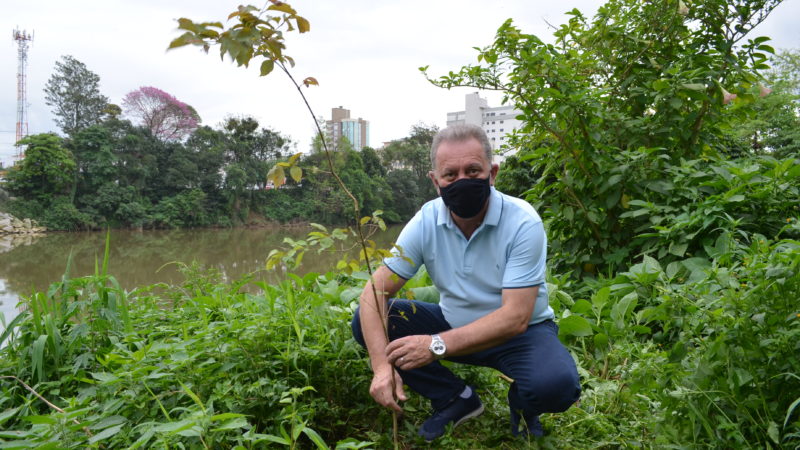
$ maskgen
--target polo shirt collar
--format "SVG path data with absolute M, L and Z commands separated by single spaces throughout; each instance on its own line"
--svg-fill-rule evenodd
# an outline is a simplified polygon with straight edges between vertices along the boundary
M 503 199 L 501 194 L 491 185 L 490 190 L 489 204 L 488 209 L 483 221 L 482 225 L 488 225 L 495 226 L 499 223 L 502 211 L 502 205 Z M 440 196 L 438 202 L 439 211 L 437 221 L 437 225 L 446 225 L 451 228 L 455 226 L 451 217 L 449 209 L 445 205 Z

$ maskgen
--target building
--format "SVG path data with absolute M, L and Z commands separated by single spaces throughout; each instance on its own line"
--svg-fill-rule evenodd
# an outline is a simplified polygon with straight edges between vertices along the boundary
M 465 110 L 447 113 L 447 126 L 467 123 L 481 126 L 487 134 L 493 150 L 498 150 L 507 142 L 507 137 L 512 131 L 521 127 L 523 122 L 515 118 L 522 113 L 509 105 L 497 107 L 489 107 L 487 100 L 480 97 L 478 92 L 465 95 Z
M 354 149 L 359 150 L 365 147 L 369 146 L 369 122 L 360 118 L 356 119 L 350 118 L 350 110 L 340 107 L 336 108 L 332 108 L 331 116 L 331 120 L 326 121 L 326 128 L 327 136 L 334 150 L 338 150 L 340 141 L 343 137 L 348 139 Z

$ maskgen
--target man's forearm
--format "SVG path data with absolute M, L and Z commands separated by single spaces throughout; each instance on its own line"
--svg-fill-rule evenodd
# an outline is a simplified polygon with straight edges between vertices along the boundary
M 461 327 L 450 330 L 440 334 L 446 343 L 448 356 L 455 356 L 473 353 L 498 345 L 517 335 L 525 332 L 533 311 L 538 293 L 538 287 L 515 290 L 509 294 L 509 298 L 505 299 L 501 308 L 473 322 Z
M 406 281 L 398 277 L 384 265 L 374 272 L 372 280 L 368 281 L 360 297 L 360 324 L 369 355 L 373 372 L 383 369 L 387 369 L 392 366 L 387 359 L 385 350 L 388 343 L 388 338 L 384 327 L 387 319 L 388 299 L 398 291 Z

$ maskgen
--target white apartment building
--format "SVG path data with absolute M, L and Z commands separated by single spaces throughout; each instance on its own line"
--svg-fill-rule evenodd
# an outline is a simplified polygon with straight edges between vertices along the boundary
M 353 149 L 360 150 L 364 147 L 369 146 L 369 121 L 359 118 L 355 119 L 350 117 L 350 110 L 340 107 L 336 108 L 332 108 L 331 120 L 326 121 L 326 129 L 328 137 L 334 150 L 338 150 L 340 140 L 342 137 L 347 138 L 352 145 Z
M 498 150 L 506 143 L 508 134 L 522 126 L 522 122 L 515 117 L 522 113 L 510 105 L 489 108 L 487 100 L 480 97 L 478 92 L 465 95 L 465 110 L 447 113 L 447 126 L 466 123 L 482 126 L 487 135 L 494 151 Z M 505 151 L 515 151 L 509 148 Z

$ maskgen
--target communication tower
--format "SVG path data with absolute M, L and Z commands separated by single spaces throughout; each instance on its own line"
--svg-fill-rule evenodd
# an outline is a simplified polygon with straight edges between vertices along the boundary
M 28 33 L 24 30 L 15 29 L 12 34 L 13 40 L 18 44 L 18 61 L 17 84 L 17 111 L 16 134 L 15 144 L 17 147 L 17 158 L 21 160 L 24 156 L 22 148 L 18 142 L 28 135 L 27 108 L 27 79 L 26 75 L 28 47 L 33 40 L 33 33 Z

